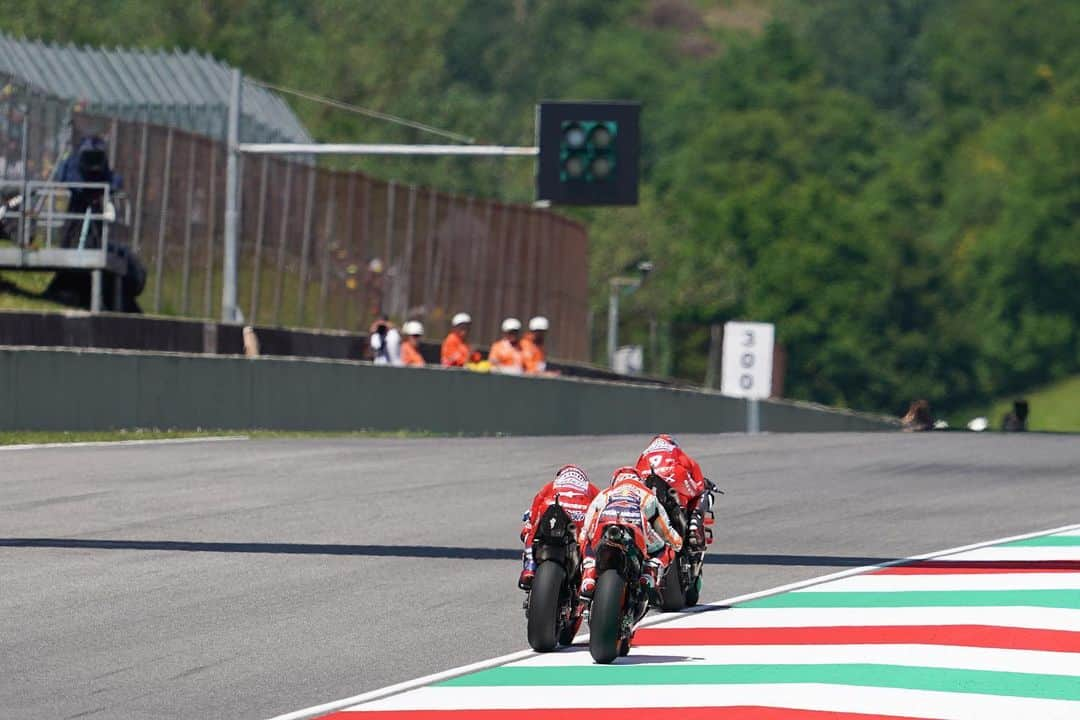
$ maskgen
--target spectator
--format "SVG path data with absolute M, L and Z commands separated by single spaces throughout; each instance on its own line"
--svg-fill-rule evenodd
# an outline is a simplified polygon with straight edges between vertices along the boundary
M 521 349 L 524 372 L 531 374 L 545 373 L 547 369 L 546 362 L 546 353 L 544 348 L 545 336 L 549 328 L 549 323 L 546 317 L 536 316 L 529 321 L 528 327 L 529 331 L 521 341 Z
M 521 322 L 516 318 L 506 318 L 501 325 L 503 337 L 491 346 L 488 357 L 492 371 L 508 374 L 520 374 L 524 371 L 520 338 Z
M 461 312 L 452 317 L 452 328 L 442 344 L 441 353 L 441 362 L 444 367 L 464 367 L 469 361 L 471 352 L 467 341 L 471 326 L 471 317 L 466 313 Z
M 401 355 L 401 337 L 399 332 L 389 320 L 386 315 L 382 315 L 371 327 L 369 341 L 372 353 L 373 362 L 378 365 L 393 365 L 398 366 L 402 364 Z
M 413 367 L 425 367 L 425 362 L 420 352 L 420 340 L 423 333 L 423 327 L 420 322 L 414 320 L 404 323 L 402 330 L 405 337 L 401 347 L 401 360 L 403 365 Z
M 933 427 L 932 415 L 930 405 L 925 399 L 920 399 L 912 402 L 907 413 L 901 420 L 905 432 L 918 432 L 931 430 Z
M 1029 412 L 1029 406 L 1027 401 L 1021 398 L 1014 401 L 1012 411 L 1004 416 L 1002 426 L 1003 431 L 1010 432 L 1020 432 L 1027 431 L 1027 420 Z
M 242 334 L 243 341 L 244 355 L 248 357 L 258 357 L 260 354 L 260 347 L 256 332 L 253 326 L 248 325 L 243 327 Z

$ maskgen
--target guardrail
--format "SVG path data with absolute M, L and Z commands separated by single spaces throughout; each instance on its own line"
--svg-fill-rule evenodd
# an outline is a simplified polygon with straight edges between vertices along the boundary
M 451 434 L 574 435 L 659 432 L 732 432 L 744 430 L 745 403 L 709 392 L 578 379 L 489 375 L 457 370 L 389 367 L 354 361 L 288 358 L 260 358 L 90 350 L 0 348 L 0 430 L 100 430 L 141 427 L 344 431 L 353 430 L 409 430 Z M 894 430 L 897 425 L 882 418 L 792 403 L 766 401 L 761 405 L 761 426 L 766 432 Z

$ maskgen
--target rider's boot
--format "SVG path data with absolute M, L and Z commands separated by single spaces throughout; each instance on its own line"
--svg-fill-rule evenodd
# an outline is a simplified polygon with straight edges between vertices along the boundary
M 664 565 L 659 558 L 651 558 L 647 563 L 641 576 L 640 581 L 647 593 L 650 603 L 658 605 L 662 603 L 662 599 L 659 592 L 659 585 L 660 581 L 663 576 Z
M 535 575 L 536 568 L 536 564 L 531 557 L 523 560 L 523 569 L 520 574 L 518 584 L 519 588 L 526 591 L 531 590 L 531 586 Z
M 579 595 L 581 599 L 587 602 L 591 602 L 596 586 L 596 573 L 595 562 L 590 562 L 591 559 L 587 558 L 583 564 L 583 568 L 581 586 Z
M 691 514 L 687 534 L 687 542 L 691 550 L 698 551 L 704 550 L 708 542 L 705 527 L 707 520 L 702 516 L 701 512 L 696 510 Z

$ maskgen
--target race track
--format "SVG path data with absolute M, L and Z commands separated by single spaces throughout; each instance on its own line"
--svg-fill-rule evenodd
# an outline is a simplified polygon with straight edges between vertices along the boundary
M 519 518 L 535 490 L 563 462 L 580 462 L 599 483 L 614 466 L 632 461 L 647 437 L 262 441 L 0 451 L 0 710 L 3 718 L 265 718 L 525 647 L 520 593 L 516 588 Z M 680 438 L 727 494 L 723 497 L 702 600 L 729 597 L 850 567 L 1078 521 L 1077 494 L 1080 442 L 1066 435 L 853 435 L 687 436 Z

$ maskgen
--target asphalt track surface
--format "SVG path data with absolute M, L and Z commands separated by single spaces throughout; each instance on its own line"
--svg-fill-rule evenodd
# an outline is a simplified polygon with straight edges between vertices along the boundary
M 0 451 L 0 717 L 12 720 L 50 718 L 265 718 L 526 647 L 520 593 L 516 588 L 519 519 L 533 492 L 564 462 L 578 461 L 599 482 L 617 465 L 632 461 L 648 437 L 262 441 Z M 1067 436 L 940 434 L 684 436 L 681 441 L 728 494 L 721 498 L 703 600 L 728 597 L 857 566 L 1079 521 L 1080 438 Z

